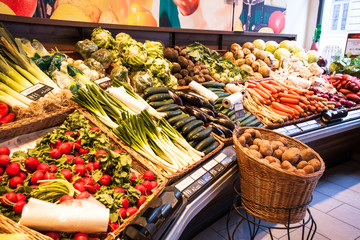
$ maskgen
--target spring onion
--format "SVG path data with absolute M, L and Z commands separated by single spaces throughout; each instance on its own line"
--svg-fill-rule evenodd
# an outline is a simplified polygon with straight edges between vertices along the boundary
M 5 92 L 0 90 L 0 102 L 3 102 L 7 104 L 12 107 L 14 106 L 23 107 L 27 107 L 29 106 L 25 104 L 13 97 Z
M 15 98 L 23 103 L 27 105 L 29 105 L 33 102 L 32 100 L 17 92 L 11 88 L 4 84 L 0 82 L 0 90 L 6 93 Z

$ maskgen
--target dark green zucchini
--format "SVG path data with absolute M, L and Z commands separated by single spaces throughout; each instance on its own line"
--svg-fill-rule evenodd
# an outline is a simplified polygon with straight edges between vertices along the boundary
M 179 115 L 172 117 L 167 120 L 170 124 L 171 125 L 173 126 L 176 122 L 177 124 L 177 122 L 189 117 L 189 115 L 187 114 L 182 114 L 180 115 Z
M 256 126 L 261 123 L 258 119 L 255 119 L 255 120 L 247 124 L 247 126 L 252 127 L 252 126 Z
M 240 126 L 246 126 L 253 121 L 256 120 L 256 116 L 254 115 L 252 115 L 252 116 L 241 122 L 240 121 Z
M 197 117 L 192 116 L 190 117 L 189 117 L 177 122 L 178 123 L 174 124 L 174 127 L 178 130 L 182 129 L 186 124 L 191 122 L 197 119 L 195 118 Z
M 214 136 L 210 135 L 210 136 L 202 140 L 196 145 L 195 149 L 199 151 L 202 151 L 208 147 L 215 142 L 215 140 Z
M 224 92 L 226 93 L 218 94 L 217 95 L 219 98 L 223 98 L 227 97 L 231 95 L 230 93 Z
M 181 131 L 183 135 L 187 135 L 188 134 L 194 129 L 204 124 L 204 122 L 200 120 L 196 120 L 192 121 L 188 123 L 183 127 Z
M 212 131 L 212 127 L 207 127 L 206 129 L 202 131 L 197 133 L 191 137 L 191 140 L 200 140 L 204 139 L 208 137 Z
M 171 95 L 168 93 L 158 93 L 160 94 L 155 94 L 150 96 L 145 100 L 148 102 L 154 102 L 161 101 L 169 99 L 172 99 Z
M 206 82 L 202 84 L 204 87 L 209 88 L 224 88 L 225 86 L 225 84 L 224 83 L 216 82 Z
M 150 88 L 146 88 L 143 93 L 145 99 L 152 95 L 163 93 L 168 93 L 168 88 L 164 87 L 148 87 Z
M 156 109 L 163 106 L 171 104 L 175 103 L 174 102 L 174 100 L 172 99 L 167 99 L 169 100 L 162 101 L 150 102 L 149 105 L 155 109 Z
M 246 112 L 248 113 L 244 113 L 246 114 L 242 117 L 238 119 L 236 119 L 240 122 L 241 122 L 250 117 L 251 117 L 252 114 L 250 112 Z
M 172 111 L 164 112 L 167 114 L 166 119 L 171 118 L 175 116 L 179 115 L 183 113 L 181 110 L 174 110 L 176 111 Z
M 174 111 L 180 108 L 179 107 L 177 104 L 170 104 L 168 105 L 163 106 L 155 109 L 157 110 L 156 111 L 160 112 L 173 111 Z
M 215 142 L 205 149 L 203 151 L 205 155 L 209 154 L 211 152 L 216 149 L 219 145 L 219 143 L 215 141 Z
M 188 134 L 186 136 L 186 140 L 189 140 L 190 141 L 194 135 L 206 129 L 204 128 L 206 127 L 201 126 L 199 127 L 198 127 L 194 129 Z
M 190 141 L 189 143 L 194 149 L 195 147 L 200 141 Z

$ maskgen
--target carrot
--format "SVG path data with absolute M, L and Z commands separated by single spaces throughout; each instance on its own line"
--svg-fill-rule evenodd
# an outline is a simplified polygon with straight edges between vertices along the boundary
M 315 106 L 309 106 L 311 112 L 313 112 L 317 109 L 316 108 Z
M 278 94 L 277 93 L 273 93 L 272 96 L 273 97 L 276 99 L 277 97 L 278 99 Z
M 311 95 L 310 96 L 314 94 L 314 92 L 313 91 L 309 91 L 305 94 L 307 95 Z
M 322 110 L 322 108 L 321 107 L 317 107 L 316 110 L 317 112 L 321 112 Z
M 271 86 L 277 90 L 277 92 L 280 92 L 282 88 L 281 89 L 281 85 L 280 87 L 277 83 L 275 84 L 274 85 L 271 81 L 267 81 L 266 83 Z
M 299 96 L 299 95 L 296 91 L 292 90 L 290 90 L 289 93 L 294 95 Z
M 260 82 L 260 85 L 271 92 L 272 93 L 277 93 L 277 92 L 276 88 L 272 87 L 271 85 L 264 82 Z
M 270 105 L 271 110 L 280 115 L 289 117 L 289 114 L 285 112 L 278 110 L 271 106 Z
M 268 99 L 269 97 L 270 99 L 271 93 L 260 84 L 256 82 L 255 84 L 258 89 L 259 89 L 267 95 L 268 95 Z
M 257 86 L 251 82 L 248 82 L 248 83 L 247 87 L 250 88 L 254 88 Z
M 275 98 L 272 96 L 271 95 L 270 100 L 271 102 L 275 102 Z
M 303 113 L 304 111 L 300 106 L 295 104 L 283 103 L 285 105 L 297 110 L 299 113 Z
M 290 98 L 280 97 L 280 102 L 284 103 L 297 104 L 299 103 L 299 100 L 298 99 Z
M 300 113 L 298 110 L 290 106 L 288 106 L 292 104 L 287 104 L 283 103 L 284 105 L 288 107 L 292 110 L 293 110 L 295 115 L 299 115 Z
M 258 88 L 253 88 L 253 90 L 254 90 L 262 97 L 266 99 L 269 99 L 271 97 L 269 96 Z
M 294 89 L 296 88 L 292 89 L 293 91 L 300 95 L 302 95 L 306 93 L 306 90 Z
M 310 101 L 310 105 L 315 106 L 315 101 Z
M 324 108 L 324 107 L 323 103 L 319 102 L 318 103 L 319 107 Z
M 272 105 L 275 109 L 288 113 L 292 115 L 294 114 L 294 111 L 288 107 L 280 103 L 274 102 L 273 101 Z
M 300 101 L 306 105 L 310 105 L 310 102 L 305 98 L 307 97 L 300 97 Z
M 259 95 L 256 91 L 253 91 L 256 89 L 248 89 L 249 93 L 261 103 L 264 104 L 266 103 L 264 98 Z
M 278 93 L 278 96 L 281 97 L 290 98 L 297 99 L 297 100 L 301 97 L 298 95 L 284 93 Z

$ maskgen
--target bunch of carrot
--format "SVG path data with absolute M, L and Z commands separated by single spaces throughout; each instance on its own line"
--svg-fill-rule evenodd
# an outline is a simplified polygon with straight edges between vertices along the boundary
M 266 123 L 281 123 L 288 120 L 296 119 L 318 113 L 327 108 L 335 108 L 335 102 L 330 102 L 325 98 L 314 95 L 314 92 L 306 90 L 302 90 L 287 86 L 273 80 L 265 81 L 257 82 L 249 81 L 246 86 L 248 93 L 247 97 L 244 101 L 244 105 L 251 111 L 250 109 L 254 110 L 256 115 L 260 115 L 261 119 Z

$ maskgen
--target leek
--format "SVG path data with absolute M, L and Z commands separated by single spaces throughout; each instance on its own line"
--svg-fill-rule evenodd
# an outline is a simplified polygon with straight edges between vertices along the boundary
M 3 102 L 7 104 L 12 107 L 16 106 L 21 107 L 28 107 L 28 106 L 15 98 L 5 92 L 0 90 L 0 102 Z
M 15 64 L 10 61 L 8 61 L 8 64 L 17 71 L 21 74 L 34 85 L 40 82 L 36 77 L 29 72 L 22 68 L 18 65 Z
M 4 84 L 0 82 L 0 90 L 12 96 L 23 103 L 27 105 L 29 105 L 34 101 L 17 92 L 11 88 Z
M 29 81 L 20 74 L 13 68 L 8 64 L 4 57 L 0 56 L 0 71 L 7 75 L 8 76 L 22 86 L 26 88 L 33 86 Z
M 18 92 L 20 92 L 26 89 L 27 88 L 23 86 L 18 83 L 10 78 L 5 74 L 1 72 L 0 73 L 0 81 L 8 86 L 14 90 Z
M 22 48 L 27 56 L 27 57 L 31 58 L 35 56 L 36 51 L 33 47 L 31 43 L 28 39 L 22 38 L 23 39 L 15 38 L 15 41 L 18 47 L 21 43 Z

